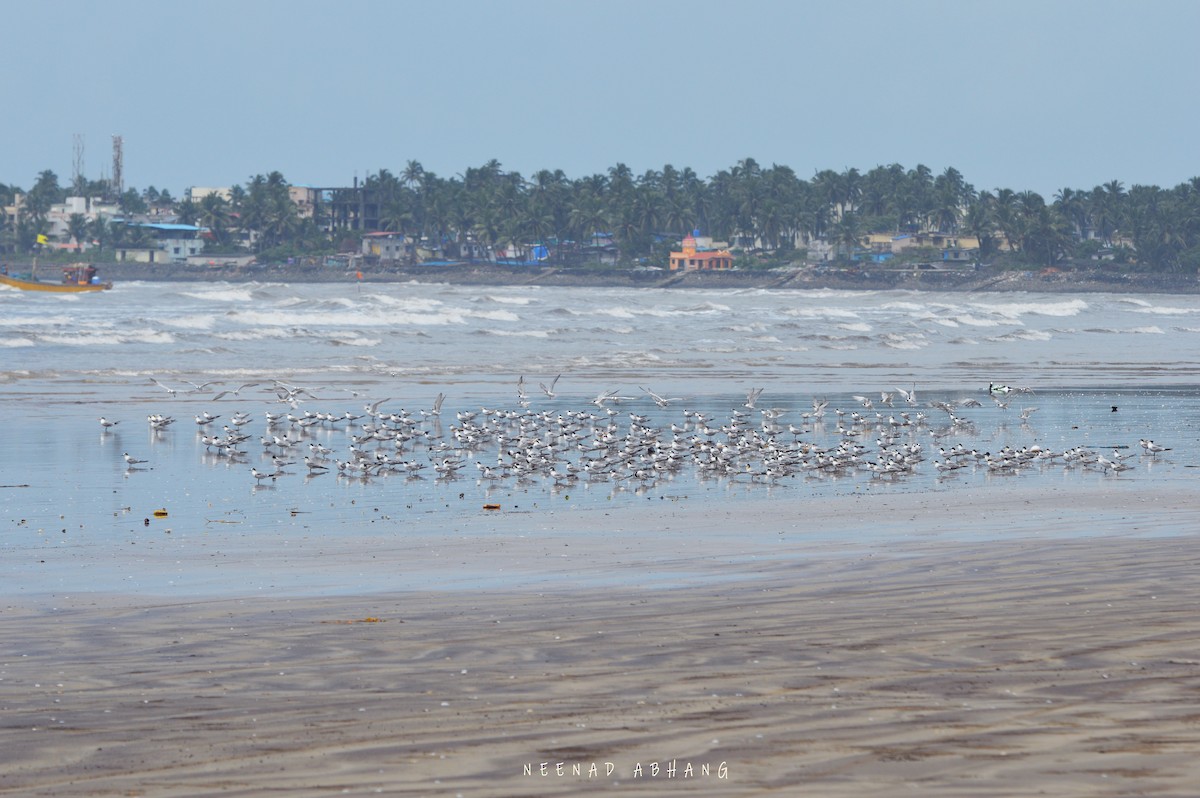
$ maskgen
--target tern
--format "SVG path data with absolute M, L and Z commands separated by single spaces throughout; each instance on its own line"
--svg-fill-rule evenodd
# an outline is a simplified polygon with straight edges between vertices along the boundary
M 1138 442 L 1148 455 L 1149 454 L 1154 455 L 1161 452 L 1170 451 L 1170 447 L 1164 447 L 1155 443 L 1151 440 L 1143 439 Z
M 137 459 L 132 456 L 126 451 L 123 455 L 124 461 L 130 466 L 135 466 L 144 464 L 148 461 L 141 459 Z
M 106 431 L 120 423 L 119 421 L 110 421 L 104 417 L 100 417 L 99 422 L 102 428 Z
M 151 376 L 150 381 L 164 390 L 174 399 L 177 393 L 177 389 L 167 386 Z
M 328 466 L 311 458 L 312 457 L 304 456 L 304 461 L 310 475 L 316 475 L 326 473 L 328 470 Z
M 599 407 L 603 407 L 605 402 L 609 402 L 618 403 L 623 400 L 632 400 L 633 397 L 618 396 L 619 389 L 613 389 L 613 390 L 599 394 L 591 402 Z
M 216 394 L 213 398 L 214 401 L 219 400 L 226 396 L 239 396 L 241 390 L 259 385 L 259 383 L 247 383 L 249 384 L 244 384 L 235 389 L 231 390 L 222 391 Z
M 259 483 L 268 478 L 274 481 L 278 475 L 278 472 L 272 473 L 266 473 L 258 471 L 256 467 L 252 467 L 251 472 L 256 481 Z
M 422 410 L 421 413 L 424 416 L 440 416 L 441 412 L 441 408 L 445 398 L 445 393 L 439 392 L 433 404 L 432 408 L 428 411 Z
M 907 404 L 911 406 L 916 406 L 917 402 L 916 395 L 915 384 L 912 389 L 908 391 L 902 388 L 897 387 L 896 390 Z
M 553 399 L 556 397 L 555 388 L 556 384 L 561 376 L 559 373 L 551 382 L 549 388 L 543 383 L 539 383 L 539 387 L 546 395 L 549 399 Z
M 682 401 L 682 398 L 665 398 L 643 387 L 640 389 L 650 396 L 657 406 L 661 408 L 666 408 L 673 402 Z

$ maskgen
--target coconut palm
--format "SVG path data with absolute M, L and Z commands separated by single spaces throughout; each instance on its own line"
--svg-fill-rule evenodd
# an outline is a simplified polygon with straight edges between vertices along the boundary
M 227 200 L 219 194 L 211 193 L 201 199 L 196 215 L 196 223 L 208 229 L 210 236 L 215 243 L 223 246 L 228 244 L 230 240 L 229 228 L 231 219 L 229 204 Z
M 990 257 L 996 250 L 996 243 L 994 233 L 997 228 L 993 213 L 994 203 L 994 197 L 990 192 L 982 191 L 968 205 L 962 223 L 964 229 L 979 241 L 979 257 L 984 258 Z
M 1088 227 L 1088 219 L 1087 210 L 1083 195 L 1079 192 L 1068 187 L 1064 187 L 1054 194 L 1054 205 L 1058 213 L 1071 222 L 1078 238 L 1087 239 Z
M 77 250 L 81 250 L 89 228 L 89 222 L 84 214 L 76 213 L 70 215 L 67 221 L 67 229 L 69 235 L 76 245 Z
M 400 178 L 404 185 L 410 188 L 415 188 L 421 185 L 425 175 L 425 171 L 421 163 L 415 160 L 409 160 L 401 174 Z
M 837 222 L 835 228 L 836 241 L 840 254 L 847 259 L 853 256 L 855 250 L 861 246 L 861 240 L 863 235 L 858 214 L 852 211 L 845 211 Z
M 576 202 L 569 215 L 569 227 L 572 237 L 584 246 L 591 246 L 597 233 L 610 233 L 612 223 L 605 204 L 601 198 L 589 193 L 584 193 Z M 599 249 L 597 249 L 597 260 L 599 260 Z
M 98 251 L 102 253 L 111 241 L 110 227 L 106 218 L 102 215 L 98 215 L 88 223 L 87 235 L 97 248 Z
M 189 199 L 180 204 L 177 210 L 177 221 L 181 224 L 194 225 L 199 217 L 200 209 L 198 204 Z

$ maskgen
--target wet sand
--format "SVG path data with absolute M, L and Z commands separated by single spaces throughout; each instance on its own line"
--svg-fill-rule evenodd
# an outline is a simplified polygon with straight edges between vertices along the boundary
M 649 540 L 637 559 L 682 574 L 677 586 L 603 585 L 591 580 L 489 589 L 435 589 L 361 595 L 168 597 L 88 594 L 0 597 L 0 724 L 0 792 L 27 796 L 362 795 L 566 796 L 589 792 L 644 795 L 1013 796 L 1191 795 L 1200 779 L 1200 658 L 1196 537 L 1200 514 L 1181 489 L 1075 498 L 1031 491 L 948 510 L 927 496 L 856 497 L 804 509 L 804 526 L 850 527 L 875 516 L 913 532 L 857 546 L 819 540 L 733 562 L 733 536 L 701 550 L 659 532 L 668 510 L 642 514 L 642 525 L 623 532 Z M 727 528 L 740 520 L 710 508 L 669 510 L 677 530 Z M 796 506 L 741 507 L 740 523 L 768 529 L 795 527 Z M 580 555 L 593 572 L 621 572 L 620 546 L 598 534 Z M 982 523 L 976 541 L 938 535 L 974 519 Z M 1094 537 L 1076 536 L 1104 518 L 1118 531 Z M 568 540 L 549 528 L 539 541 L 549 551 Z M 601 521 L 615 530 L 632 516 Z M 351 569 L 348 556 L 329 567 Z

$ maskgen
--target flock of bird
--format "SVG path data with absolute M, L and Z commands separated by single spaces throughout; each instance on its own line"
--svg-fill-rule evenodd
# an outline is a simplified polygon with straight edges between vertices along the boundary
M 256 486 L 269 486 L 293 474 L 373 482 L 389 475 L 446 481 L 472 477 L 483 486 L 545 482 L 557 488 L 584 482 L 606 482 L 645 489 L 689 473 L 698 480 L 723 479 L 774 485 L 793 478 L 862 476 L 869 479 L 900 480 L 932 469 L 939 479 L 970 471 L 1007 475 L 1054 466 L 1115 474 L 1131 469 L 1136 450 L 1118 446 L 1107 452 L 1081 446 L 1053 450 L 1034 443 L 982 451 L 952 439 L 979 437 L 971 410 L 984 404 L 974 397 L 920 404 L 915 387 L 854 396 L 850 409 L 834 408 L 822 397 L 800 411 L 760 405 L 764 389 L 755 388 L 725 416 L 685 409 L 672 418 L 667 411 L 685 401 L 642 388 L 632 397 L 613 389 L 594 396 L 586 409 L 568 409 L 556 401 L 559 376 L 539 386 L 538 401 L 548 406 L 537 410 L 523 377 L 517 379 L 515 408 L 482 407 L 441 417 L 445 394 L 438 394 L 431 407 L 412 414 L 381 399 L 341 412 L 308 408 L 320 401 L 316 391 L 275 380 L 260 390 L 274 408 L 263 411 L 262 433 L 245 432 L 256 417 L 247 411 L 224 413 L 201 411 L 191 423 L 207 458 L 245 467 Z M 1033 394 L 1030 389 L 990 384 L 987 395 L 998 410 L 1007 411 L 1014 397 Z M 175 428 L 175 417 L 154 413 L 146 418 L 155 438 Z M 176 389 L 151 379 L 172 396 L 203 393 L 215 384 L 191 384 L 191 390 Z M 234 397 L 261 384 L 249 383 L 213 394 L 212 401 Z M 151 467 L 146 458 L 123 453 L 129 472 Z M 1142 457 L 1154 457 L 1170 449 L 1142 439 Z M 1016 411 L 1024 428 L 1037 408 L 1027 405 Z M 121 422 L 101 417 L 105 434 Z

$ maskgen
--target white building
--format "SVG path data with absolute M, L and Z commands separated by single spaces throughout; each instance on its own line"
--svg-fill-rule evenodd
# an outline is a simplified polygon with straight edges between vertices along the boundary
M 63 242 L 70 242 L 69 221 L 72 216 L 78 214 L 82 216 L 90 223 L 100 216 L 111 218 L 119 214 L 119 209 L 116 204 L 104 203 L 98 198 L 72 196 L 67 197 L 64 203 L 52 205 L 46 217 L 49 225 L 47 233 L 51 238 L 55 238 Z M 88 242 L 81 242 L 86 250 Z
M 149 230 L 155 241 L 151 247 L 121 247 L 116 250 L 118 261 L 129 261 L 159 263 L 171 262 L 186 263 L 189 257 L 199 256 L 203 251 L 204 241 L 201 235 L 208 229 L 192 225 L 160 223 L 131 223 L 127 226 L 131 229 L 144 229 Z
M 229 202 L 232 196 L 231 188 L 225 187 L 190 187 L 185 190 L 185 199 L 197 204 L 208 195 L 216 195 Z

